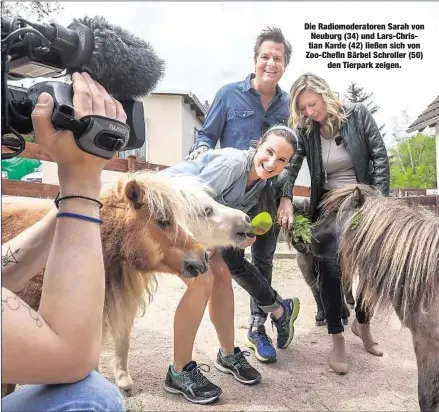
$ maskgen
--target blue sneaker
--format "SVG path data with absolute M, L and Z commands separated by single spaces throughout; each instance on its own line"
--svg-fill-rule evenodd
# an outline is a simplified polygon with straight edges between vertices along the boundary
M 267 336 L 265 328 L 262 324 L 261 326 L 258 326 L 256 330 L 249 330 L 245 344 L 249 348 L 254 350 L 255 358 L 262 362 L 273 362 L 277 360 L 277 355 L 276 350 L 273 345 L 271 338 Z
M 298 298 L 291 299 L 286 299 L 282 300 L 281 304 L 284 310 L 284 313 L 281 318 L 277 320 L 271 315 L 273 325 L 276 326 L 277 332 L 277 347 L 283 349 L 287 348 L 291 342 L 294 336 L 294 323 L 298 316 L 300 309 L 300 302 Z

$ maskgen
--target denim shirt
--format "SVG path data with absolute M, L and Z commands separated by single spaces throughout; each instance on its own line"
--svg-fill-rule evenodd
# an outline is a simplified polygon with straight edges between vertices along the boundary
M 255 183 L 250 190 L 246 191 L 247 179 L 248 172 L 250 171 L 255 153 L 255 149 L 244 150 L 240 150 L 232 148 L 223 148 L 225 149 L 209 150 L 191 161 L 185 161 L 163 170 L 159 173 L 164 173 L 170 176 L 185 174 L 196 176 L 204 183 L 211 187 L 214 192 L 213 198 L 219 203 L 242 211 L 246 213 L 259 202 L 261 193 L 267 182 L 266 180 L 260 180 Z
M 197 139 L 191 151 L 203 145 L 214 149 L 219 138 L 221 148 L 230 147 L 241 149 L 248 149 L 253 141 L 257 141 L 269 127 L 280 123 L 287 124 L 289 115 L 288 100 L 288 94 L 276 86 L 276 93 L 266 111 L 263 108 L 260 94 L 252 87 L 251 80 L 256 75 L 250 74 L 245 80 L 229 84 L 221 88 L 216 95 L 207 115 L 204 125 L 198 133 Z

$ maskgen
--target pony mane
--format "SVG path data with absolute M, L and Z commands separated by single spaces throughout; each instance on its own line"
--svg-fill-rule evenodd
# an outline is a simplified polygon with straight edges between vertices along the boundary
M 352 205 L 354 200 L 353 197 L 355 189 L 358 188 L 361 192 L 364 197 L 373 197 L 382 196 L 381 192 L 377 189 L 372 186 L 361 184 L 349 184 L 336 189 L 329 192 L 323 199 L 322 206 L 322 210 L 321 217 L 325 217 L 333 213 L 336 213 L 345 209 Z
M 114 192 L 119 192 L 119 196 L 116 197 L 120 203 L 124 203 L 123 194 L 124 188 L 126 184 L 134 179 L 138 183 L 141 188 L 141 197 L 140 201 L 146 205 L 152 219 L 170 219 L 177 223 L 177 227 L 179 227 L 191 235 L 191 227 L 196 219 L 207 218 L 205 211 L 205 204 L 200 203 L 200 199 L 205 198 L 213 193 L 210 187 L 204 184 L 196 177 L 188 175 L 184 175 L 170 176 L 165 173 L 154 171 L 140 171 L 121 178 L 118 182 L 107 187 L 103 193 L 102 197 L 107 199 L 107 203 L 110 203 L 110 199 Z
M 353 216 L 342 224 L 339 248 L 341 262 L 342 276 L 352 282 L 353 275 L 358 274 L 358 292 L 363 294 L 364 306 L 371 310 L 375 308 L 388 309 L 393 305 L 405 325 L 412 320 L 414 306 L 419 307 L 424 315 L 428 312 L 436 293 L 439 276 L 439 219 L 421 206 L 409 206 L 404 200 L 380 196 L 372 196 L 370 191 L 366 196 L 363 205 L 359 208 L 355 227 L 353 227 Z M 345 199 L 341 200 L 344 194 L 334 193 L 332 199 L 336 199 L 339 206 L 339 216 L 350 200 L 345 189 L 344 193 Z M 326 201 L 331 202 L 331 195 Z
M 126 186 L 132 182 L 140 188 L 138 201 L 143 204 L 148 213 L 146 219 L 168 219 L 175 222 L 175 233 L 182 230 L 187 236 L 192 235 L 191 230 L 194 218 L 201 219 L 205 213 L 205 203 L 200 205 L 200 196 L 209 197 L 209 190 L 195 179 L 188 177 L 171 177 L 163 173 L 152 171 L 140 171 L 122 177 L 115 182 L 105 183 L 101 195 L 104 205 L 103 213 L 112 213 L 112 209 L 122 209 L 122 214 L 125 210 L 126 219 L 136 218 L 137 213 L 133 211 L 125 194 Z M 104 336 L 119 336 L 126 329 L 126 325 L 131 325 L 138 309 L 145 313 L 147 303 L 151 301 L 153 293 L 157 286 L 156 274 L 151 272 L 141 272 L 120 262 L 115 263 L 108 261 L 105 263 L 109 266 L 107 274 L 105 314 L 104 319 Z M 109 232 L 113 232 L 113 227 L 108 227 Z

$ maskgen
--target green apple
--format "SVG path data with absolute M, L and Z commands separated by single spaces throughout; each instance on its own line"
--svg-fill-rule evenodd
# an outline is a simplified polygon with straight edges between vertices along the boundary
M 254 217 L 251 223 L 253 233 L 257 235 L 262 235 L 268 232 L 272 226 L 273 225 L 273 221 L 271 215 L 267 212 L 261 212 Z

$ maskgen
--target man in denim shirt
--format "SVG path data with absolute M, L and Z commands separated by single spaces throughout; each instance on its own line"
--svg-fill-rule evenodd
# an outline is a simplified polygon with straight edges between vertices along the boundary
M 281 123 L 286 124 L 289 116 L 288 109 L 288 94 L 282 91 L 277 84 L 271 102 L 263 107 L 263 99 L 254 86 L 256 77 L 253 73 L 248 75 L 245 80 L 223 86 L 216 95 L 202 129 L 198 133 L 195 149 L 205 149 L 214 148 L 219 140 L 221 148 L 230 147 L 240 149 L 248 149 L 250 142 L 258 139 L 270 126 Z
M 250 74 L 245 80 L 226 85 L 219 90 L 215 97 L 202 129 L 198 133 L 196 142 L 187 160 L 191 160 L 207 150 L 215 148 L 218 140 L 222 148 L 229 147 L 240 149 L 247 149 L 263 135 L 271 126 L 282 123 L 286 124 L 289 116 L 288 103 L 288 94 L 282 91 L 278 85 L 292 54 L 290 43 L 285 39 L 281 30 L 277 28 L 266 28 L 257 38 L 254 49 L 255 73 Z M 251 306 L 250 325 L 246 345 L 255 350 L 255 355 L 260 361 L 267 362 L 276 360 L 277 354 L 271 340 L 267 337 L 264 325 L 267 316 L 252 297 Z M 271 285 L 273 261 L 280 226 L 275 226 L 266 234 L 259 237 L 252 247 L 252 263 Z M 248 276 L 245 276 L 247 269 L 244 265 L 237 265 L 237 254 L 243 252 L 236 249 L 228 249 L 221 254 L 235 280 L 249 292 L 253 285 L 248 285 Z M 284 197 L 279 200 L 277 217 L 283 228 L 291 227 L 293 219 L 293 209 L 290 197 Z M 274 187 L 276 198 L 281 198 L 280 187 L 283 180 L 280 174 L 278 182 Z M 247 213 L 252 217 L 256 214 L 257 206 Z

